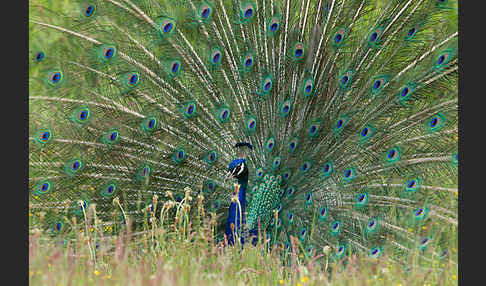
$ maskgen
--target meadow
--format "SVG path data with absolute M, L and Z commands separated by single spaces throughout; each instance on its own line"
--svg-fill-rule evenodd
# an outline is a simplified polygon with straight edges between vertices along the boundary
M 216 241 L 216 215 L 203 209 L 203 196 L 196 199 L 187 195 L 181 203 L 169 199 L 161 209 L 145 209 L 146 221 L 144 231 L 133 233 L 130 228 L 130 217 L 125 218 L 128 224 L 119 224 L 115 235 L 115 224 L 104 224 L 96 216 L 96 205 L 90 205 L 79 222 L 75 216 L 68 222 L 70 230 L 55 235 L 39 228 L 44 218 L 44 213 L 29 213 L 30 232 L 29 237 L 29 276 L 31 285 L 258 285 L 433 285 L 457 285 L 458 273 L 457 262 L 457 235 L 451 235 L 449 252 L 434 260 L 425 259 L 419 248 L 408 257 L 400 260 L 386 255 L 375 258 L 348 253 L 343 258 L 337 258 L 334 254 L 336 250 L 332 245 L 306 253 L 298 239 L 293 239 L 290 250 L 285 250 L 283 245 L 274 245 L 268 240 L 260 240 L 255 247 L 249 244 L 234 246 L 228 246 L 226 241 Z M 119 208 L 116 197 L 112 208 Z M 192 207 L 197 208 L 197 212 L 189 212 Z M 434 251 L 432 247 L 425 251 Z

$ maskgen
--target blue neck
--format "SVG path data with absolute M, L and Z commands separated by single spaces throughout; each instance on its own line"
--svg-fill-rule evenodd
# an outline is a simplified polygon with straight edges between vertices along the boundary
M 239 192 L 239 196 L 238 198 L 240 202 L 242 205 L 246 205 L 246 193 L 248 182 L 248 176 L 244 176 L 246 177 L 240 178 L 238 179 L 238 183 L 240 186 Z

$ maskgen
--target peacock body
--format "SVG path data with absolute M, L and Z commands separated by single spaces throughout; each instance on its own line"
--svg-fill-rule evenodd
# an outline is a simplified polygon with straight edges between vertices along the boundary
M 78 0 L 74 9 L 60 12 L 31 3 L 30 78 L 29 182 L 31 209 L 46 211 L 46 228 L 56 235 L 71 227 L 71 217 L 83 217 L 90 204 L 96 204 L 97 217 L 118 231 L 129 217 L 136 229 L 142 229 L 145 219 L 142 208 L 152 208 L 154 194 L 158 196 L 158 205 L 169 199 L 179 202 L 185 199 L 183 190 L 189 186 L 191 196 L 204 195 L 205 209 L 217 214 L 221 237 L 225 234 L 234 243 L 233 236 L 262 235 L 289 248 L 291 236 L 298 237 L 310 255 L 315 247 L 332 246 L 337 257 L 353 252 L 363 252 L 375 257 L 385 253 L 401 255 L 433 245 L 430 256 L 444 256 L 443 234 L 457 229 L 457 65 L 457 27 L 446 22 L 455 12 L 454 4 L 447 0 L 371 1 L 367 0 L 237 1 L 166 0 Z M 123 207 L 124 214 L 113 212 L 113 199 Z M 234 192 L 235 181 L 240 187 Z

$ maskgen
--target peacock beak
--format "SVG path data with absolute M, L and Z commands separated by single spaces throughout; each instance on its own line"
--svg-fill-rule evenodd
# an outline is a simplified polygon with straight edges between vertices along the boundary
M 224 182 L 226 182 L 232 175 L 232 173 L 231 172 L 227 172 L 226 177 L 225 175 Z
M 235 167 L 231 172 L 229 170 L 227 173 L 224 179 L 225 183 L 226 181 L 227 180 L 233 176 L 236 169 Z

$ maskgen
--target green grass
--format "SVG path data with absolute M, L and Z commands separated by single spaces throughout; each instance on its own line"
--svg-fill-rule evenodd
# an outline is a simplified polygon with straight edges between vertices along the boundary
M 294 242 L 294 246 L 290 252 L 283 252 L 281 246 L 270 247 L 261 240 L 257 246 L 245 245 L 245 248 L 226 246 L 224 242 L 215 243 L 215 218 L 213 213 L 205 214 L 202 205 L 202 198 L 198 198 L 197 211 L 193 217 L 189 217 L 186 208 L 190 205 L 169 201 L 162 211 L 146 212 L 147 216 L 154 218 L 146 225 L 144 233 L 131 233 L 130 228 L 122 230 L 117 234 L 106 235 L 107 231 L 112 225 L 101 225 L 96 216 L 96 206 L 92 205 L 83 217 L 72 217 L 70 231 L 54 236 L 48 232 L 40 230 L 38 226 L 42 225 L 43 213 L 30 214 L 29 219 L 30 223 L 29 248 L 29 272 L 31 285 L 282 285 L 457 285 L 457 249 L 451 247 L 447 258 L 438 258 L 432 261 L 423 261 L 423 253 L 417 249 L 410 257 L 397 261 L 393 258 L 385 256 L 375 259 L 365 256 L 357 256 L 349 253 L 341 259 L 335 258 L 333 245 L 326 254 L 323 249 L 315 249 L 311 257 L 304 255 L 297 238 Z

